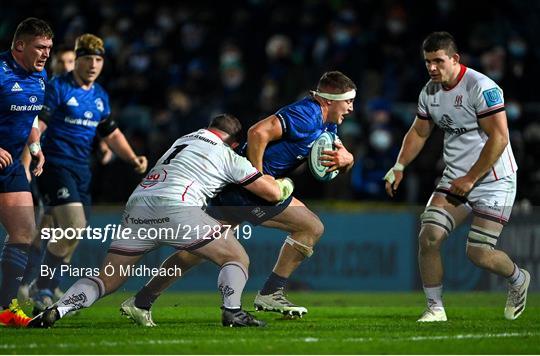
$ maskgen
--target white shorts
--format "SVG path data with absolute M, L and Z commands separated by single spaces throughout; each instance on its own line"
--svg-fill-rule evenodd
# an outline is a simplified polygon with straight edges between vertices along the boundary
M 200 207 L 183 205 L 177 201 L 161 197 L 151 197 L 144 196 L 131 198 L 128 202 L 122 220 L 121 237 L 113 239 L 108 252 L 124 255 L 140 255 L 162 246 L 170 246 L 180 250 L 193 250 L 201 247 L 220 237 L 223 230 L 222 224 L 205 213 Z
M 515 198 L 517 186 L 517 177 L 515 173 L 511 175 L 492 182 L 484 183 L 479 184 L 472 189 L 466 197 L 456 195 L 449 192 L 451 179 L 445 176 L 442 177 L 435 190 L 434 194 L 444 194 L 454 198 L 462 202 L 471 209 L 475 215 L 490 220 L 504 224 L 508 222 L 510 217 Z

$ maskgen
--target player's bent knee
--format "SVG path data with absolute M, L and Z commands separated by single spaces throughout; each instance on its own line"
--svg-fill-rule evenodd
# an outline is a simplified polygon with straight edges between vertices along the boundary
M 421 249 L 440 248 L 443 241 L 448 235 L 446 231 L 436 226 L 431 225 L 423 225 L 420 232 L 419 237 L 419 245 Z
M 297 241 L 292 238 L 288 236 L 285 241 L 286 244 L 288 244 L 303 255 L 308 258 L 312 256 L 314 251 L 313 247 Z

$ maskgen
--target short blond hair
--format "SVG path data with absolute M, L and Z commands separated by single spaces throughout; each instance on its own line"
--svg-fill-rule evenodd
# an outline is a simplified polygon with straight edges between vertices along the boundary
M 75 51 L 80 57 L 80 53 L 85 53 L 82 55 L 94 54 L 99 55 L 103 55 L 105 52 L 104 44 L 103 40 L 99 37 L 92 34 L 87 33 L 80 36 L 75 40 Z

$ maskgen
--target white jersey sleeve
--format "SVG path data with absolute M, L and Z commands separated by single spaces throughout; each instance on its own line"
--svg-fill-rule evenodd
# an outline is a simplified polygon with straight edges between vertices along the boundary
M 417 108 L 417 117 L 421 119 L 428 120 L 432 119 L 431 118 L 429 114 L 427 103 L 428 99 L 426 89 L 427 91 L 427 84 L 421 91 L 419 96 Z
M 224 171 L 231 183 L 237 183 L 235 184 L 245 185 L 249 184 L 258 178 L 262 175 L 251 163 L 248 159 L 235 153 L 233 150 L 227 147 L 225 151 Z
M 482 77 L 472 89 L 470 95 L 469 100 L 472 100 L 471 104 L 475 109 L 477 118 L 480 119 L 494 114 L 497 112 L 504 110 L 504 98 L 502 89 L 497 84 L 487 77 Z

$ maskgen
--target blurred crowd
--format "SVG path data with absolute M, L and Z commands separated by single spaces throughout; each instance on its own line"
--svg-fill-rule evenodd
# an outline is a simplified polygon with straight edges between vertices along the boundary
M 381 178 L 394 163 L 403 137 L 415 115 L 417 96 L 428 78 L 421 55 L 421 42 L 428 32 L 445 29 L 454 35 L 459 45 L 463 63 L 486 74 L 498 83 L 504 90 L 513 148 L 519 165 L 518 200 L 535 204 L 540 203 L 540 166 L 534 158 L 540 150 L 540 101 L 534 88 L 539 76 L 540 47 L 538 43 L 540 5 L 538 1 L 478 1 L 436 0 L 419 5 L 413 1 L 235 0 L 225 2 L 199 1 L 164 2 L 155 0 L 33 1 L 22 0 L 3 7 L 0 17 L 0 42 L 2 50 L 8 49 L 16 24 L 25 17 L 36 16 L 49 21 L 55 32 L 55 45 L 71 45 L 80 33 L 91 32 L 104 38 L 107 53 L 104 72 L 99 80 L 110 94 L 113 115 L 138 153 L 147 155 L 152 165 L 176 138 L 206 125 L 214 113 L 229 112 L 238 116 L 246 127 L 307 94 L 325 70 L 341 70 L 355 81 L 359 88 L 354 112 L 339 129 L 340 137 L 355 156 L 355 166 L 350 173 L 338 176 L 333 183 L 322 185 L 300 168 L 296 177 L 299 197 L 311 199 L 340 199 L 370 201 L 387 200 Z M 443 167 L 441 160 L 442 132 L 436 131 L 421 155 L 406 171 L 406 180 L 397 199 L 413 203 L 425 203 Z M 119 159 L 105 166 L 95 163 L 93 190 L 95 202 L 124 202 L 139 179 Z

